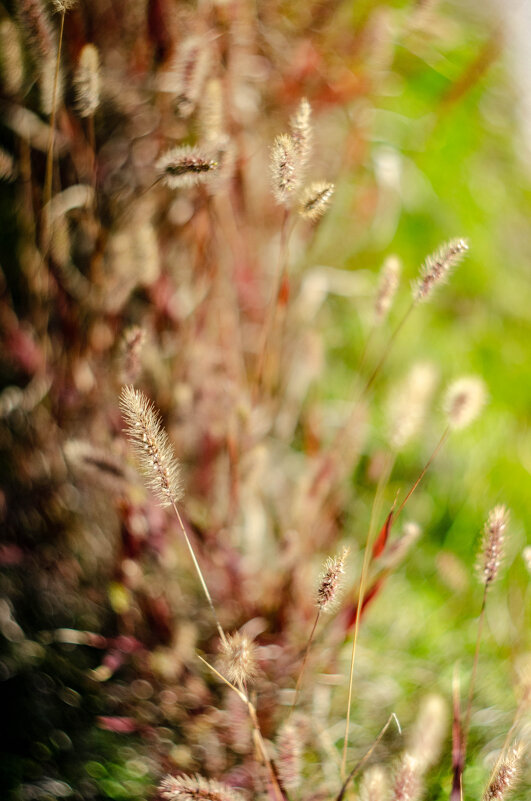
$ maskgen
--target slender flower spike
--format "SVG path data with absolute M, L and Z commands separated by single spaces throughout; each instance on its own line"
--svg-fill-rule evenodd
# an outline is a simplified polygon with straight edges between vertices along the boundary
M 277 742 L 277 758 L 276 762 L 282 784 L 287 790 L 295 789 L 300 785 L 301 777 L 301 740 L 299 732 L 296 726 L 292 723 L 287 722 L 283 725 L 280 730 Z
M 456 380 L 449 387 L 444 398 L 443 407 L 447 416 L 449 426 L 454 429 L 460 429 L 469 425 L 480 413 L 486 402 L 487 395 L 485 385 L 482 379 L 476 376 L 467 376 Z
M 386 317 L 391 307 L 395 295 L 399 285 L 401 269 L 401 263 L 397 256 L 392 255 L 386 258 L 381 269 L 379 282 L 374 311 L 376 325 L 381 324 Z
M 314 182 L 304 190 L 300 201 L 299 212 L 301 216 L 312 221 L 317 221 L 325 212 L 329 206 L 334 190 L 334 184 L 325 182 Z
M 429 297 L 436 286 L 446 280 L 450 270 L 460 262 L 468 249 L 468 244 L 466 240 L 462 239 L 455 239 L 443 245 L 434 253 L 427 257 L 421 269 L 420 278 L 412 285 L 414 303 L 426 301 Z
M 156 168 L 167 186 L 172 189 L 196 185 L 208 181 L 216 171 L 218 164 L 198 147 L 180 146 L 168 151 L 160 157 L 156 164 Z
M 58 13 L 64 14 L 69 10 L 76 4 L 77 0 L 52 0 L 52 4 L 54 8 L 54 10 Z
M 360 785 L 360 797 L 361 801 L 385 801 L 388 797 L 388 783 L 387 776 L 383 768 L 378 765 L 374 765 L 364 772 Z
M 303 97 L 297 110 L 290 120 L 290 127 L 291 135 L 299 161 L 299 169 L 303 171 L 310 157 L 312 148 L 313 133 L 311 123 L 311 107 L 307 99 Z
M 513 788 L 517 782 L 519 775 L 520 760 L 524 750 L 522 743 L 517 743 L 510 751 L 498 767 L 483 795 L 482 801 L 502 801 L 505 797 Z
M 257 674 L 256 646 L 248 636 L 237 631 L 234 635 L 227 635 L 221 646 L 221 654 L 222 668 L 227 678 L 239 687 L 245 687 L 249 681 L 253 679 Z
M 130 386 L 123 387 L 120 399 L 121 409 L 127 424 L 126 432 L 136 454 L 143 472 L 150 479 L 149 484 L 158 497 L 163 506 L 170 506 L 182 497 L 179 466 L 157 410 L 144 394 Z
M 278 203 L 285 205 L 289 203 L 294 192 L 299 186 L 301 178 L 299 166 L 299 159 L 297 149 L 293 138 L 287 134 L 280 134 L 275 141 L 271 153 L 271 163 L 272 187 L 274 196 Z
M 332 558 L 330 556 L 326 561 L 319 582 L 316 593 L 316 604 L 321 612 L 330 611 L 332 610 L 342 587 L 342 581 L 344 573 L 344 566 L 346 558 L 349 552 L 349 548 L 344 548 L 342 554 Z
M 172 776 L 166 776 L 159 786 L 159 792 L 162 798 L 166 801 L 217 801 L 244 801 L 243 796 L 225 784 L 196 775 L 176 777 Z
M 485 522 L 483 539 L 480 557 L 478 561 L 478 569 L 482 582 L 487 586 L 496 580 L 503 556 L 503 549 L 505 534 L 509 519 L 509 511 L 505 505 L 498 505 L 490 511 L 486 524 Z
M 75 73 L 74 80 L 74 85 L 77 103 L 77 108 L 81 117 L 88 117 L 92 116 L 99 106 L 100 98 L 100 88 L 99 57 L 98 50 L 93 44 L 86 44 L 81 51 L 78 66 Z
M 421 787 L 420 775 L 418 762 L 412 755 L 405 753 L 396 772 L 394 782 L 392 797 L 392 801 L 416 801 L 420 795 Z

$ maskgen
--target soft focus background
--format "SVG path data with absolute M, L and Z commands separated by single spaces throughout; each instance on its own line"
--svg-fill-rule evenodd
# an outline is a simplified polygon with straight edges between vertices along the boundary
M 506 503 L 512 514 L 501 576 L 489 592 L 471 724 L 465 799 L 479 799 L 531 678 L 529 515 L 531 455 L 530 410 L 531 116 L 530 3 L 374 2 L 174 2 L 170 0 L 82 0 L 65 12 L 54 148 L 53 198 L 43 211 L 51 102 L 61 11 L 41 0 L 21 0 L 0 5 L 0 269 L 0 520 L 0 683 L 2 719 L 1 796 L 10 799 L 152 799 L 164 773 L 197 773 L 237 787 L 249 799 L 267 797 L 243 704 L 198 662 L 196 651 L 216 662 L 217 634 L 175 520 L 147 490 L 125 441 L 118 400 L 122 383 L 134 383 L 156 403 L 182 465 L 184 496 L 180 507 L 225 630 L 244 629 L 259 647 L 256 701 L 264 737 L 273 744 L 287 715 L 314 615 L 314 585 L 324 559 L 349 545 L 345 593 L 335 614 L 321 619 L 302 685 L 298 723 L 303 750 L 302 786 L 290 798 L 333 799 L 338 793 L 355 604 L 367 530 L 390 450 L 390 405 L 413 364 L 430 362 L 438 385 L 419 435 L 398 454 L 375 515 L 379 529 L 398 492 L 402 498 L 431 454 L 445 426 L 441 398 L 448 383 L 460 375 L 481 375 L 490 397 L 482 416 L 464 431 L 453 432 L 391 534 L 397 543 L 407 520 L 418 524 L 421 536 L 389 568 L 361 618 L 347 760 L 352 768 L 394 711 L 404 734 L 390 729 L 371 759 L 390 768 L 411 739 L 423 699 L 437 693 L 447 707 L 440 758 L 425 776 L 425 801 L 448 799 L 451 782 L 451 705 L 454 674 L 466 699 L 483 592 L 474 569 L 484 521 L 495 504 Z M 255 381 L 262 339 L 275 296 L 283 211 L 271 196 L 270 149 L 305 96 L 313 109 L 314 147 L 308 179 L 334 181 L 335 195 L 322 221 L 297 221 L 289 241 L 289 264 L 269 341 L 264 382 Z M 409 302 L 411 285 L 426 255 L 454 236 L 469 239 L 470 252 L 445 286 L 410 315 L 366 398 L 352 406 Z M 218 149 L 224 172 L 212 184 L 173 190 L 158 181 L 157 160 L 172 145 L 198 142 Z M 97 45 L 101 66 L 99 103 L 92 117 L 80 117 L 74 75 L 85 44 Z M 379 269 L 390 254 L 402 260 L 402 281 L 388 319 L 372 328 Z M 528 799 L 531 775 L 524 762 L 522 782 L 511 798 Z M 530 739 L 526 708 L 518 736 Z M 46 245 L 46 220 L 52 218 L 54 238 Z M 359 798 L 356 781 L 346 798 Z

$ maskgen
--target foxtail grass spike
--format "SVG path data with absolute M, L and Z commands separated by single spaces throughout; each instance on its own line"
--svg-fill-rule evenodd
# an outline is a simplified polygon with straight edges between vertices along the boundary
M 468 242 L 464 239 L 454 239 L 443 245 L 434 253 L 426 258 L 421 270 L 419 279 L 413 285 L 413 298 L 415 303 L 426 301 L 431 295 L 436 286 L 437 286 L 446 280 L 452 268 L 459 264 L 465 254 L 468 250 Z
M 502 760 L 491 779 L 482 797 L 482 801 L 503 801 L 516 785 L 520 774 L 520 763 L 524 748 L 522 743 L 517 743 Z
M 482 379 L 476 376 L 465 376 L 455 381 L 449 386 L 444 399 L 443 407 L 447 417 L 449 427 L 453 429 L 461 429 L 466 427 L 478 417 L 486 402 L 487 396 L 486 388 Z
M 338 599 L 339 594 L 342 588 L 345 562 L 349 552 L 349 548 L 345 548 L 340 556 L 330 557 L 326 560 L 319 582 L 316 593 L 316 604 L 321 612 L 327 612 L 332 611 Z
M 299 214 L 304 218 L 312 221 L 316 221 L 322 217 L 330 205 L 334 190 L 334 184 L 325 182 L 314 182 L 304 190 L 300 200 L 299 209 Z
M 183 776 L 179 777 L 171 776 L 165 777 L 159 786 L 159 792 L 164 801 L 244 801 L 243 796 L 225 784 L 196 775 L 197 776 Z
M 156 164 L 156 168 L 165 184 L 172 189 L 188 187 L 203 183 L 209 180 L 215 172 L 218 165 L 216 161 L 198 147 L 180 146 L 171 149 L 161 156 Z
M 241 688 L 245 686 L 257 676 L 257 670 L 256 647 L 252 640 L 245 634 L 237 632 L 232 635 L 227 635 L 221 645 L 221 660 L 223 672 L 232 683 Z
M 487 587 L 496 580 L 503 557 L 503 550 L 505 534 L 509 519 L 509 510 L 503 505 L 498 505 L 490 511 L 484 528 L 484 532 L 481 551 L 478 563 L 478 569 L 481 580 Z
M 141 391 L 135 389 L 131 386 L 125 386 L 122 391 L 120 404 L 127 425 L 126 432 L 144 473 L 149 479 L 149 485 L 158 497 L 163 506 L 171 506 L 182 497 L 179 466 L 157 410 Z
M 387 316 L 392 305 L 397 290 L 399 285 L 401 270 L 401 263 L 397 256 L 391 255 L 386 258 L 381 269 L 374 311 L 376 325 L 380 325 Z

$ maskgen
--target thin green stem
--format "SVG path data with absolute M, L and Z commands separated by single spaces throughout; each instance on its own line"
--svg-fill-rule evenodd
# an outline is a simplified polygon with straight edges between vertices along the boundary
M 448 438 L 451 429 L 447 426 L 442 435 L 437 445 L 414 483 L 410 489 L 394 515 L 395 520 L 399 516 L 408 501 L 424 477 L 432 463 Z

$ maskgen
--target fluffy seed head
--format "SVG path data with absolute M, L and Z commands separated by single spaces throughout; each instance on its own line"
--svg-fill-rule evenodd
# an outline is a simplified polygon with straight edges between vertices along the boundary
M 180 146 L 171 149 L 161 156 L 156 164 L 156 168 L 161 175 L 165 184 L 171 189 L 188 187 L 208 181 L 215 172 L 218 165 L 216 161 L 197 147 Z
M 380 765 L 373 765 L 364 772 L 360 785 L 360 801 L 385 801 L 388 797 L 388 779 L 385 771 Z
M 439 695 L 433 694 L 426 697 L 423 701 L 410 738 L 409 753 L 418 760 L 419 771 L 423 773 L 438 762 L 448 729 L 448 722 L 449 718 L 448 707 L 444 698 Z
M 297 110 L 291 118 L 290 123 L 290 127 L 291 135 L 298 158 L 299 164 L 299 168 L 302 172 L 306 166 L 311 154 L 313 136 L 313 132 L 311 124 L 311 107 L 307 99 L 303 98 L 298 106 Z
M 127 426 L 125 430 L 144 473 L 149 479 L 149 485 L 158 497 L 163 506 L 170 506 L 182 497 L 179 466 L 166 433 L 162 425 L 158 411 L 143 393 L 131 386 L 125 386 L 121 393 L 120 404 Z
M 78 111 L 81 117 L 88 117 L 94 114 L 100 103 L 100 69 L 98 49 L 92 44 L 86 44 L 82 49 L 80 54 L 79 61 L 74 78 L 74 84 L 77 106 Z
M 208 780 L 201 776 L 197 775 L 195 776 L 183 776 L 179 777 L 171 776 L 166 776 L 159 786 L 159 792 L 162 798 L 166 801 L 196 801 L 201 798 L 204 801 L 244 801 L 243 796 L 228 786 L 219 782 L 212 780 Z
M 245 687 L 257 674 L 257 669 L 256 646 L 248 636 L 237 631 L 235 634 L 227 636 L 225 640 L 221 645 L 221 661 L 222 671 L 230 681 L 240 687 Z
M 30 44 L 36 48 L 42 57 L 54 56 L 55 44 L 55 34 L 47 14 L 43 6 L 42 0 L 20 0 L 18 7 L 18 12 L 22 25 Z
M 374 312 L 375 316 L 375 321 L 377 325 L 381 324 L 387 315 L 390 309 L 399 284 L 401 269 L 401 263 L 397 256 L 391 255 L 384 260 L 380 274 L 377 296 L 376 296 Z
M 503 549 L 505 534 L 509 519 L 509 511 L 505 505 L 498 505 L 489 512 L 488 518 L 485 524 L 481 550 L 478 562 L 478 571 L 482 582 L 486 585 L 492 584 L 497 577 L 503 556 Z
M 342 581 L 344 573 L 344 565 L 349 552 L 349 548 L 344 548 L 342 553 L 334 557 L 329 557 L 325 562 L 316 592 L 316 606 L 323 612 L 332 610 L 342 587 Z
M 418 363 L 412 367 L 403 384 L 391 398 L 389 411 L 390 444 L 394 450 L 400 450 L 418 433 L 424 421 L 426 413 L 434 392 L 437 380 L 437 371 L 432 363 Z
M 52 4 L 54 8 L 54 10 L 58 13 L 64 14 L 69 10 L 76 4 L 77 0 L 52 0 Z
M 57 74 L 57 80 L 55 79 L 56 67 L 56 51 L 51 54 L 43 58 L 40 67 L 39 83 L 41 103 L 41 109 L 46 116 L 51 114 L 53 106 L 57 108 L 61 105 L 63 97 L 63 80 L 61 68 Z
M 325 182 L 314 182 L 304 190 L 300 201 L 299 212 L 301 216 L 312 221 L 318 220 L 325 212 L 330 204 L 334 189 L 334 184 Z
M 272 186 L 273 194 L 278 203 L 286 205 L 290 202 L 294 192 L 299 186 L 301 178 L 299 166 L 299 157 L 293 138 L 287 134 L 281 134 L 276 139 L 273 145 L 271 153 L 271 162 Z
M 288 722 L 283 725 L 280 730 L 277 742 L 277 758 L 276 762 L 282 784 L 287 790 L 295 789 L 300 785 L 301 777 L 301 740 L 299 732 L 296 726 Z
M 211 47 L 206 37 L 193 36 L 183 41 L 168 78 L 177 98 L 177 110 L 182 117 L 188 117 L 194 109 L 201 95 L 204 83 L 209 73 L 211 62 Z
M 24 77 L 24 66 L 18 30 L 15 24 L 9 19 L 4 19 L 0 24 L 0 61 L 2 76 L 2 82 L 8 94 L 16 95 L 21 89 Z
M 454 429 L 464 428 L 476 419 L 485 405 L 487 397 L 486 387 L 482 379 L 476 376 L 467 376 L 456 380 L 449 386 L 444 399 L 443 405 L 450 427 Z
M 420 795 L 421 789 L 420 773 L 418 762 L 411 754 L 405 752 L 395 774 L 392 797 L 392 801 L 416 801 Z
M 522 743 L 517 743 L 504 758 L 496 771 L 484 793 L 482 801 L 502 801 L 505 797 L 513 788 L 518 781 L 520 768 L 520 761 L 524 751 L 524 747 Z
M 468 244 L 466 240 L 462 239 L 454 239 L 447 243 L 442 245 L 436 252 L 427 257 L 422 266 L 419 279 L 412 286 L 414 300 L 416 303 L 427 300 L 434 288 L 446 279 L 451 269 L 459 263 L 468 249 Z

